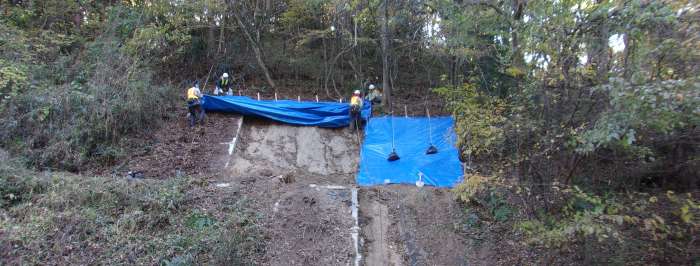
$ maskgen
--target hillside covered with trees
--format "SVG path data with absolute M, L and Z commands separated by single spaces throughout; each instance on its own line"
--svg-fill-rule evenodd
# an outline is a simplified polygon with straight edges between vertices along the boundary
M 464 182 L 451 191 L 466 218 L 454 224 L 456 234 L 480 234 L 480 241 L 504 243 L 527 250 L 517 254 L 493 254 L 518 258 L 502 264 L 660 264 L 697 265 L 700 261 L 700 6 L 696 1 L 676 0 L 453 0 L 211 0 L 189 1 L 161 0 L 16 0 L 0 2 L 0 209 L 0 262 L 42 264 L 62 256 L 85 256 L 89 249 L 123 252 L 110 241 L 124 245 L 151 245 L 140 254 L 97 258 L 101 261 L 128 263 L 254 263 L 262 237 L 254 222 L 254 212 L 239 204 L 226 210 L 232 214 L 211 219 L 187 209 L 201 206 L 184 199 L 190 190 L 199 190 L 197 179 L 182 176 L 135 185 L 113 179 L 97 169 L 113 169 L 149 144 L 146 137 L 185 117 L 185 90 L 197 79 L 207 94 L 223 72 L 232 74 L 237 92 L 271 98 L 274 93 L 291 98 L 347 99 L 352 91 L 373 84 L 383 89 L 385 100 L 379 112 L 425 115 L 426 111 L 453 115 L 465 173 Z M 60 254 L 50 251 L 68 242 L 77 247 Z M 77 258 L 63 263 L 95 263 Z M 172 230 L 188 237 L 179 243 Z M 222 234 L 236 235 L 236 239 L 221 239 Z M 32 260 L 30 255 L 40 249 L 43 253 Z M 96 175 L 84 180 L 80 174 Z

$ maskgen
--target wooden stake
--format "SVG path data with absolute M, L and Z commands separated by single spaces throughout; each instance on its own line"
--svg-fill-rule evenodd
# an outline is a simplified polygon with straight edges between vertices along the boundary
M 319 98 L 317 94 L 316 96 L 315 94 L 316 102 L 319 102 Z
M 298 102 L 300 102 L 300 96 L 298 96 Z
M 274 93 L 275 101 L 279 100 L 278 99 L 277 94 L 276 92 Z
M 405 109 L 404 107 L 405 111 L 405 117 L 408 118 L 407 107 L 407 105 L 404 105 Z
M 258 91 L 257 96 L 257 100 L 260 101 L 260 94 Z

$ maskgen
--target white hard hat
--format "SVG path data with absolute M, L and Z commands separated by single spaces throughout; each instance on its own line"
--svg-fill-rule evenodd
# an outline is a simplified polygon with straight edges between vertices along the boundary
M 372 84 L 370 84 L 369 87 L 370 90 L 375 89 L 375 86 Z
M 354 93 L 355 94 L 359 95 L 361 93 L 360 90 L 355 90 Z
M 228 73 L 223 73 L 223 78 L 228 78 L 229 77 Z

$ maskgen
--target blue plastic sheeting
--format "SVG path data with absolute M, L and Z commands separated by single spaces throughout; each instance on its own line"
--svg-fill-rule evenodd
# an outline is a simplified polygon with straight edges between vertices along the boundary
M 429 137 L 429 126 L 427 118 L 405 118 L 393 117 L 396 151 L 400 159 L 389 163 L 387 159 L 392 150 L 392 134 L 391 117 L 386 117 L 371 118 L 365 129 L 365 139 L 361 149 L 361 155 L 360 170 L 357 177 L 358 184 L 365 186 L 398 183 L 415 185 L 421 174 L 424 184 L 439 187 L 452 187 L 462 180 L 463 171 L 455 144 L 456 136 L 453 129 L 454 120 L 450 117 L 443 117 L 431 118 L 433 145 L 438 148 L 438 153 L 429 155 L 425 153 L 430 144 Z
M 281 100 L 277 101 L 271 100 L 256 100 L 246 96 L 215 96 L 205 95 L 203 98 L 203 107 L 206 111 L 229 112 L 234 112 L 244 115 L 259 116 L 285 123 L 304 126 L 335 127 L 345 127 L 349 125 L 349 112 L 350 108 L 348 103 L 324 102 L 300 102 L 292 100 Z M 366 120 L 371 114 L 371 104 L 366 100 L 360 115 Z

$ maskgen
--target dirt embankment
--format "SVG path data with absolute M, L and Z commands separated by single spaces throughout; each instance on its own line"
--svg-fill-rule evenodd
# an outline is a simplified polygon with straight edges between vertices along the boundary
M 355 221 L 352 216 L 352 190 L 359 190 L 360 249 L 363 265 L 448 265 L 483 264 L 471 258 L 489 257 L 471 254 L 468 240 L 458 229 L 462 213 L 449 193 L 442 189 L 397 186 L 358 188 L 355 184 L 355 175 L 358 170 L 360 157 L 358 136 L 350 133 L 347 128 L 331 129 L 285 125 L 261 119 L 222 114 L 209 114 L 204 126 L 189 130 L 184 119 L 168 122 L 165 127 L 145 140 L 148 144 L 142 152 L 129 158 L 118 170 L 124 173 L 128 171 L 143 171 L 145 178 L 166 178 L 180 174 L 198 177 L 208 184 L 202 199 L 235 199 L 256 212 L 256 222 L 263 235 L 263 248 L 255 259 L 256 264 L 267 265 L 353 265 L 356 258 L 352 234 Z M 244 120 L 239 130 L 240 119 Z
M 351 188 L 358 163 L 359 146 L 347 129 L 329 129 L 284 125 L 246 117 L 239 138 L 239 142 L 230 156 L 230 165 L 221 170 L 225 173 L 218 182 L 230 186 L 225 190 L 249 200 L 249 204 L 259 213 L 259 223 L 267 238 L 264 252 L 256 262 L 267 265 L 349 265 L 353 263 L 355 256 L 351 234 L 354 221 L 351 216 Z
M 208 113 L 203 123 L 190 129 L 185 118 L 186 114 L 184 110 L 175 118 L 164 121 L 163 127 L 154 132 L 140 136 L 134 140 L 140 147 L 132 154 L 120 163 L 110 168 L 99 169 L 95 174 L 124 176 L 130 171 L 143 173 L 143 178 L 167 179 L 179 175 L 185 175 L 201 177 L 212 177 L 220 174 L 223 165 L 221 156 L 225 154 L 232 137 L 235 133 L 237 122 L 240 116 L 215 113 Z
M 367 256 L 367 265 L 487 265 L 489 261 L 494 261 L 481 255 L 477 260 L 460 228 L 463 214 L 449 192 L 445 190 L 427 187 L 420 188 L 403 185 L 392 185 L 379 187 L 363 188 L 360 192 L 360 219 L 364 240 L 365 238 L 364 252 Z

